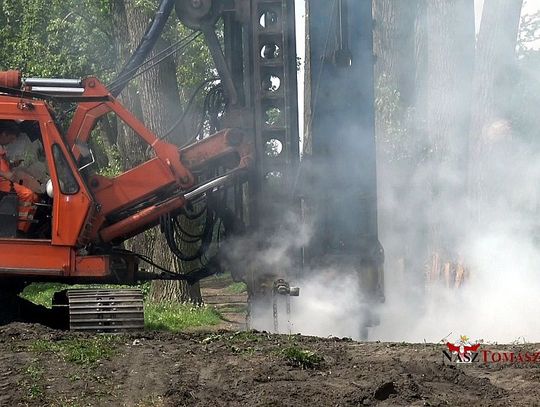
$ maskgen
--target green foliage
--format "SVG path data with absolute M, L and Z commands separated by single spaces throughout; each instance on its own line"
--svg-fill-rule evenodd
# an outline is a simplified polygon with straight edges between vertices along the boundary
M 152 330 L 161 330 L 177 332 L 192 327 L 196 327 L 214 325 L 218 324 L 221 320 L 220 314 L 214 309 L 204 306 L 195 306 L 188 304 L 166 303 L 145 303 L 145 328 Z
M 413 119 L 413 109 L 410 107 L 403 106 L 400 92 L 392 87 L 389 80 L 385 75 L 381 75 L 378 79 L 376 85 L 376 90 L 375 107 L 378 125 L 378 133 L 377 131 L 378 144 L 389 161 L 400 161 L 411 160 L 417 162 L 419 149 L 418 142 L 414 137 L 411 130 Z
M 512 124 L 512 129 L 519 138 L 526 142 L 535 144 L 538 149 L 538 132 L 540 128 L 540 116 L 538 113 L 538 106 L 540 106 L 540 75 L 538 69 L 540 65 L 540 50 L 537 48 L 540 40 L 540 11 L 532 15 L 524 15 L 521 20 L 520 31 L 518 39 L 518 60 L 516 74 L 516 81 L 513 91 L 512 99 L 510 103 L 510 120 Z M 536 48 L 532 47 L 536 44 Z
M 103 78 L 108 78 L 114 68 L 114 52 L 110 30 L 111 25 L 108 1 L 74 0 L 4 0 L 0 5 L 0 41 L 3 45 L 0 49 L 0 69 L 20 69 L 25 76 L 60 77 L 75 77 L 96 74 Z
M 196 40 L 191 43 L 183 52 L 176 55 L 177 71 L 177 77 L 181 90 L 181 102 L 186 103 L 194 90 L 198 87 L 198 85 L 206 79 L 217 75 L 216 73 L 212 58 L 203 36 L 199 36 Z M 178 21 L 173 29 L 167 33 L 171 42 L 176 41 L 190 34 L 192 31 L 184 26 Z M 202 99 L 198 101 L 202 104 Z
M 25 371 L 25 377 L 26 375 L 24 386 L 27 392 L 27 398 L 34 401 L 42 399 L 44 395 L 44 389 L 42 383 L 44 375 L 44 370 L 40 363 L 36 360 L 32 360 L 28 366 Z
M 110 0 L 5 0 L 0 3 L 0 70 L 15 69 L 21 70 L 24 76 L 51 77 L 82 77 L 90 75 L 98 76 L 105 84 L 115 76 L 117 65 L 113 24 Z M 181 103 L 185 104 L 202 81 L 216 75 L 213 62 L 202 34 L 185 49 L 174 54 Z M 105 163 L 98 172 L 103 175 L 112 176 L 119 174 L 121 165 L 116 141 L 112 140 L 109 146 L 104 146 L 99 152 L 105 159 Z M 163 35 L 164 42 L 170 44 L 192 33 L 192 30 L 182 25 L 173 13 L 169 19 Z M 149 18 L 153 17 L 159 3 L 157 0 L 135 0 L 134 5 L 145 11 Z M 192 119 L 198 124 L 199 112 L 202 108 L 204 91 L 195 100 L 192 117 L 188 117 L 188 122 Z M 132 84 L 136 89 L 138 82 L 136 78 Z M 193 134 L 193 129 L 185 129 L 188 134 Z M 180 143 L 186 140 L 175 140 Z
M 117 145 L 103 145 L 103 149 L 107 158 L 107 163 L 104 167 L 99 170 L 98 174 L 103 176 L 110 177 L 116 177 L 122 173 L 122 166 L 120 154 Z
M 314 369 L 319 368 L 323 364 L 324 360 L 321 356 L 312 351 L 306 349 L 302 349 L 297 346 L 291 346 L 282 350 L 283 355 L 290 364 L 297 367 L 301 367 L 303 369 Z
M 26 287 L 22 293 L 21 297 L 36 304 L 44 306 L 48 308 L 52 308 L 52 301 L 54 293 L 61 291 L 70 287 L 70 286 L 64 284 L 54 283 L 38 283 L 34 284 L 31 284 Z
M 109 136 L 103 128 L 103 126 L 98 125 L 93 131 L 89 143 L 94 155 L 95 163 L 91 165 L 93 166 L 92 170 L 96 172 L 97 174 L 108 177 L 115 177 L 122 173 L 122 164 L 119 150 L 117 145 L 112 143 L 108 138 Z
M 532 47 L 535 45 L 538 47 L 538 41 L 540 38 L 540 11 L 533 14 L 523 15 L 521 18 L 519 35 L 518 36 L 518 55 L 522 56 L 529 53 Z

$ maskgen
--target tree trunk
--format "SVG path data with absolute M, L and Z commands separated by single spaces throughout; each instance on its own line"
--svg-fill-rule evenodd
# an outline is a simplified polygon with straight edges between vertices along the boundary
M 415 93 L 414 73 L 416 69 L 416 61 L 414 55 L 414 44 L 415 38 L 414 34 L 419 0 L 412 0 L 405 2 L 398 0 L 376 0 L 372 3 L 375 22 L 374 39 L 374 48 L 376 59 L 375 72 L 379 82 L 383 76 L 391 89 L 398 91 L 401 105 L 405 107 L 412 105 Z
M 426 31 L 427 35 L 426 76 L 425 91 L 419 97 L 425 99 L 425 112 L 420 112 L 419 117 L 425 116 L 425 126 L 429 148 L 425 152 L 425 181 L 428 187 L 426 198 L 432 202 L 426 216 L 429 220 L 429 252 L 441 260 L 436 263 L 445 269 L 449 269 L 451 263 L 459 262 L 460 256 L 457 250 L 466 220 L 464 206 L 466 191 L 466 170 L 468 143 L 468 132 L 470 124 L 471 91 L 473 74 L 475 34 L 473 1 L 465 0 L 428 0 L 426 4 Z M 431 273 L 440 274 L 440 270 L 430 270 Z
M 376 127 L 378 158 L 379 189 L 381 197 L 380 210 L 384 215 L 380 217 L 381 240 L 385 242 L 386 261 L 387 267 L 398 271 L 399 277 L 411 282 L 417 280 L 419 284 L 408 284 L 408 286 L 419 286 L 421 281 L 425 255 L 427 219 L 419 218 L 411 222 L 410 211 L 417 212 L 414 207 L 418 201 L 418 196 L 425 195 L 426 186 L 415 182 L 419 166 L 424 164 L 422 158 L 427 142 L 427 132 L 425 128 L 425 93 L 419 90 L 425 90 L 426 48 L 426 6 L 424 0 L 416 0 L 404 2 L 399 0 L 373 0 L 375 22 L 374 45 L 376 57 L 375 71 L 376 83 Z M 401 208 L 396 208 L 395 199 L 399 199 Z M 403 206 L 409 211 L 402 211 Z
M 304 71 L 304 101 L 303 105 L 304 127 L 300 129 L 300 134 L 303 136 L 302 141 L 302 156 L 305 157 L 312 155 L 312 139 L 311 134 L 312 124 L 311 97 L 312 99 L 311 90 L 313 77 L 311 69 L 310 50 L 310 30 L 308 22 L 309 20 L 309 6 L 306 2 L 305 13 L 306 22 L 305 27 L 305 43 L 304 41 L 305 48 Z
M 164 134 L 174 122 L 181 111 L 174 59 L 171 56 L 158 65 L 141 74 L 137 80 L 143 118 L 147 127 L 157 135 Z M 189 289 L 186 283 L 182 282 L 159 281 L 152 284 L 149 296 L 153 301 L 186 301 L 190 298 L 200 302 L 200 294 L 197 290 Z M 127 18 L 127 30 L 129 34 L 131 49 L 135 48 L 144 34 L 150 20 L 147 11 L 134 0 L 125 0 L 124 4 Z M 155 228 L 146 236 L 153 236 L 152 257 L 154 262 L 170 270 L 183 271 L 176 259 L 169 249 L 163 235 Z M 166 47 L 165 41 L 160 38 L 152 54 L 153 55 Z
M 460 177 L 467 144 L 467 137 L 470 121 L 471 90 L 474 62 L 474 10 L 471 0 L 429 0 L 427 4 L 428 39 L 427 44 L 427 82 L 425 95 L 427 102 L 426 117 L 430 143 L 432 148 L 431 155 L 438 176 L 445 175 L 440 172 L 448 170 Z
M 116 62 L 117 72 L 121 72 L 123 66 L 131 54 L 132 50 L 132 46 L 127 24 L 127 19 L 124 0 L 113 0 L 110 4 L 111 9 L 113 36 L 115 40 Z M 117 144 L 121 162 L 120 164 L 123 171 L 136 167 L 147 159 L 146 148 L 143 141 L 138 137 L 134 131 L 120 120 L 118 120 L 118 127 Z M 121 93 L 118 98 L 126 108 L 142 121 L 142 110 L 140 101 L 135 88 L 131 82 Z M 150 257 L 152 256 L 153 236 L 148 236 L 148 234 L 142 234 L 131 239 L 125 243 L 126 248 L 133 251 Z
M 117 59 L 117 72 L 121 72 L 123 65 L 127 61 L 133 50 L 127 24 L 127 18 L 124 4 L 124 0 L 114 0 L 110 3 L 113 27 L 113 36 L 115 39 L 115 47 Z M 122 169 L 127 170 L 136 166 L 145 160 L 145 152 L 146 148 L 140 138 L 136 136 L 133 130 L 121 122 L 118 123 L 119 131 L 117 143 L 122 163 Z M 118 97 L 124 106 L 140 119 L 142 119 L 142 112 L 140 100 L 136 93 L 134 86 L 130 83 Z
M 523 0 L 485 0 L 478 39 L 474 77 L 474 102 L 470 135 L 469 191 L 473 204 L 473 220 L 478 217 L 478 203 L 482 198 L 484 186 L 482 186 L 483 166 L 489 158 L 490 145 L 495 142 L 493 135 L 498 132 L 497 127 L 509 127 L 508 116 L 516 69 L 516 47 L 521 11 Z

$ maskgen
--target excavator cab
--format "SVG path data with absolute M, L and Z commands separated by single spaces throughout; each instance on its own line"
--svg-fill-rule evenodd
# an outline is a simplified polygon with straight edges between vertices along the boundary
M 38 120 L 24 120 L 18 117 L 12 119 L 2 116 L 0 120 L 17 121 L 17 136 L 15 140 L 4 146 L 6 157 L 10 162 L 10 171 L 13 175 L 10 189 L 4 188 L 0 192 L 0 237 L 9 238 L 50 238 L 52 207 L 52 201 L 46 194 L 46 183 L 51 180 L 45 155 L 40 127 Z M 21 202 L 15 189 L 19 186 L 25 187 L 28 194 L 33 193 L 40 198 L 32 203 Z M 23 220 L 29 223 L 23 233 L 16 228 Z

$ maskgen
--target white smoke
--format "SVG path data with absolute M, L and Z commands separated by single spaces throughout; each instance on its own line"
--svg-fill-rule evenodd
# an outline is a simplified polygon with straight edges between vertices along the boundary
M 277 296 L 278 312 L 278 332 L 286 334 L 295 333 L 325 337 L 330 336 L 359 338 L 363 324 L 360 286 L 357 274 L 343 270 L 320 270 L 316 272 L 310 272 L 305 278 L 292 282 L 300 287 L 300 297 L 290 297 L 290 315 L 286 313 L 285 296 Z M 252 328 L 261 330 L 274 331 L 274 320 L 268 302 L 252 304 Z
M 540 154 L 513 135 L 511 122 L 493 122 L 485 144 L 491 146 L 482 163 L 482 198 L 470 200 L 467 192 L 460 195 L 445 194 L 438 202 L 426 186 L 431 182 L 434 169 L 432 163 L 419 165 L 409 179 L 398 169 L 379 171 L 383 181 L 379 193 L 380 217 L 380 237 L 386 253 L 385 272 L 385 302 L 378 310 L 381 324 L 369 330 L 369 340 L 423 342 L 437 342 L 449 336 L 467 335 L 472 338 L 498 342 L 510 342 L 515 340 L 540 341 L 540 323 L 534 315 L 540 306 L 540 223 L 536 220 L 540 179 Z M 291 316 L 287 316 L 283 298 L 279 298 L 278 322 L 280 333 L 298 333 L 322 336 L 345 336 L 360 339 L 364 322 L 364 306 L 358 273 L 335 266 L 319 270 L 304 270 L 302 279 L 291 280 L 291 284 L 300 286 L 300 297 L 291 297 Z M 467 274 L 465 284 L 459 288 L 446 287 L 444 282 L 426 284 L 426 272 L 429 266 L 428 232 L 417 225 L 429 225 L 436 219 L 441 225 L 440 235 L 450 240 L 457 251 L 446 255 L 466 266 Z M 262 252 L 262 263 L 294 265 L 287 259 L 291 249 L 309 243 L 310 233 L 305 232 L 305 226 L 298 226 L 302 237 L 282 235 L 277 246 Z M 270 301 L 252 305 L 252 328 L 273 331 L 273 321 Z M 455 172 L 455 168 L 439 163 L 436 179 L 441 190 L 453 190 L 462 182 L 463 174 Z M 539 133 L 539 129 L 530 129 L 530 140 Z M 526 2 L 524 12 L 531 13 L 531 2 Z M 386 182 L 401 177 L 400 182 Z
M 523 143 L 508 136 L 495 140 L 489 140 L 491 148 L 483 166 L 482 188 L 483 194 L 479 202 L 456 197 L 448 201 L 442 211 L 448 218 L 447 225 L 455 218 L 455 227 L 447 231 L 459 241 L 458 249 L 460 261 L 467 266 L 468 272 L 465 284 L 461 288 L 446 287 L 444 283 L 422 285 L 425 280 L 407 279 L 396 266 L 396 260 L 393 256 L 400 246 L 399 236 L 387 236 L 385 246 L 388 257 L 386 265 L 386 303 L 381 309 L 381 324 L 372 331 L 371 339 L 418 342 L 422 341 L 437 342 L 451 333 L 495 342 L 509 342 L 522 338 L 528 341 L 540 341 L 540 322 L 533 315 L 540 305 L 540 246 L 537 238 L 540 231 L 536 212 L 539 201 L 537 187 L 540 182 L 540 156 Z M 467 213 L 474 205 L 478 205 L 475 217 L 462 222 L 462 213 Z M 430 265 L 424 264 L 426 270 Z

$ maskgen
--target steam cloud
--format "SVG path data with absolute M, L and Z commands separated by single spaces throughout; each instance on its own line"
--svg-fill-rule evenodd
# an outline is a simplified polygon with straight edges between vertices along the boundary
M 464 334 L 472 338 L 501 342 L 510 342 L 518 340 L 540 341 L 540 321 L 533 317 L 534 311 L 540 307 L 540 249 L 538 245 L 536 213 L 537 197 L 536 186 L 540 180 L 539 153 L 530 151 L 530 147 L 506 134 L 492 145 L 483 183 L 486 191 L 478 209 L 478 217 L 475 221 L 459 222 L 459 215 L 468 211 L 474 203 L 460 197 L 449 200 L 443 210 L 448 216 L 456 215 L 448 220 L 447 224 L 456 219 L 455 228 L 447 231 L 459 239 L 459 254 L 462 262 L 467 265 L 469 272 L 465 285 L 458 289 L 445 287 L 444 283 L 422 286 L 423 279 L 418 279 L 396 272 L 396 260 L 394 256 L 405 243 L 399 237 L 388 233 L 383 238 L 387 254 L 386 281 L 387 302 L 381 309 L 381 325 L 374 329 L 371 338 L 390 341 L 437 342 L 449 335 L 453 337 Z M 385 211 L 393 209 L 386 206 Z
M 408 253 L 426 253 L 425 248 L 416 246 L 424 243 L 407 240 L 412 231 L 396 234 L 393 228 L 380 234 L 386 252 L 385 277 L 386 302 L 379 309 L 380 325 L 370 329 L 369 340 L 420 342 L 437 342 L 449 335 L 453 338 L 464 333 L 472 338 L 500 342 L 510 342 L 518 340 L 540 341 L 540 321 L 535 316 L 535 310 L 540 309 L 540 249 L 538 245 L 535 215 L 538 193 L 534 187 L 540 183 L 540 153 L 531 151 L 529 146 L 505 133 L 492 145 L 483 182 L 485 195 L 481 202 L 477 220 L 466 222 L 455 221 L 454 227 L 445 232 L 459 241 L 458 250 L 459 259 L 468 269 L 466 283 L 460 288 L 449 288 L 442 282 L 426 285 L 425 273 L 428 266 L 428 258 L 419 258 L 415 267 L 404 273 L 397 267 L 405 243 L 411 244 Z M 321 336 L 345 336 L 360 340 L 364 318 L 364 307 L 359 279 L 355 271 L 336 267 L 317 270 L 304 270 L 304 278 L 291 282 L 301 287 L 300 297 L 291 297 L 291 316 L 288 322 L 283 298 L 279 298 L 279 332 L 284 333 L 298 333 Z M 415 219 L 425 216 L 428 198 L 412 188 L 410 196 L 394 199 L 391 191 L 382 191 L 382 216 L 390 211 L 398 211 L 413 228 Z M 308 243 L 311 235 L 308 227 L 296 225 L 297 234 L 282 234 L 274 243 L 274 247 L 262 252 L 261 259 L 266 264 L 293 264 L 284 260 L 289 254 L 291 248 L 296 249 Z M 251 319 L 252 328 L 273 331 L 273 321 L 270 302 L 253 303 Z M 448 216 L 447 225 L 469 211 L 473 203 L 463 196 L 454 196 L 441 211 Z M 416 176 L 424 183 L 426 168 L 419 167 Z M 289 225 L 295 222 L 294 217 L 288 216 Z M 447 174 L 443 179 L 453 180 L 452 174 Z M 503 126 L 504 131 L 511 132 L 507 126 Z
M 498 119 L 488 124 L 483 135 L 485 143 L 489 148 L 481 159 L 481 197 L 470 200 L 467 193 L 445 193 L 438 201 L 425 186 L 433 179 L 433 163 L 418 164 L 410 177 L 404 177 L 399 169 L 389 165 L 379 169 L 379 217 L 380 239 L 385 249 L 385 303 L 378 308 L 381 324 L 369 330 L 369 340 L 420 342 L 437 342 L 447 337 L 455 338 L 461 335 L 492 342 L 540 341 L 540 321 L 534 314 L 540 307 L 540 223 L 537 219 L 540 177 L 540 151 L 516 135 L 511 123 Z M 324 336 L 345 336 L 360 340 L 364 317 L 362 290 L 355 270 L 348 270 L 335 266 L 317 270 L 303 270 L 304 278 L 290 282 L 301 287 L 300 297 L 291 299 L 291 316 L 289 322 L 281 300 L 279 313 L 279 331 Z M 427 244 L 425 225 L 430 225 L 434 219 L 438 220 L 442 237 L 452 242 L 455 252 L 445 254 L 467 267 L 466 283 L 460 288 L 446 287 L 443 281 L 427 285 L 426 278 L 431 248 Z M 283 260 L 290 252 L 288 248 L 296 249 L 309 242 L 310 234 L 303 225 L 290 228 L 304 231 L 299 239 L 292 234 L 280 236 L 278 248 L 263 253 L 264 263 L 292 264 Z M 436 170 L 436 187 L 444 191 L 454 191 L 464 176 L 452 165 L 439 165 Z M 273 331 L 273 321 L 270 303 L 253 304 L 251 319 L 253 328 Z M 525 129 L 528 140 L 538 135 L 538 128 Z

